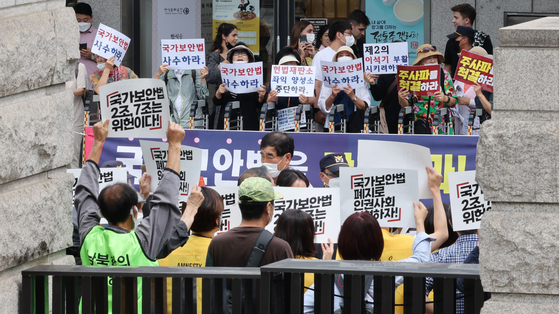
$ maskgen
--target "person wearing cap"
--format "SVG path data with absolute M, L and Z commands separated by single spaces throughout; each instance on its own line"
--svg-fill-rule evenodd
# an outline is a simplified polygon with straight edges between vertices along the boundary
M 345 157 L 345 153 L 333 153 L 324 156 L 319 162 L 320 168 L 320 177 L 325 187 L 339 187 L 340 185 L 339 172 L 341 167 L 350 167 Z
M 336 84 L 331 88 L 322 86 L 318 102 L 318 107 L 326 116 L 324 127 L 327 130 L 329 123 L 329 114 L 330 110 L 333 105 L 343 104 L 348 124 L 347 127 L 348 133 L 358 133 L 363 124 L 362 122 L 353 124 L 349 124 L 350 120 L 355 123 L 351 116 L 353 113 L 358 114 L 357 110 L 364 111 L 369 105 L 371 101 L 369 91 L 365 84 L 353 88 L 348 82 L 345 86 Z M 334 55 L 331 62 L 343 62 L 353 60 L 357 58 L 350 47 L 346 46 L 341 46 Z M 337 114 L 334 122 L 338 123 L 341 121 Z
M 300 104 L 310 104 L 314 103 L 314 97 L 308 97 L 301 94 L 297 97 L 277 97 L 278 91 L 276 90 L 271 90 L 271 86 L 268 90 L 267 102 L 275 102 L 276 104 L 275 108 L 278 110 L 284 109 L 290 107 L 296 107 Z M 279 51 L 281 52 L 277 54 L 281 56 L 277 65 L 289 65 L 296 66 L 300 65 L 300 60 L 297 55 L 296 55 L 291 52 Z
M 451 76 L 446 70 L 443 70 L 444 78 L 442 74 L 440 85 L 443 91 L 438 91 L 432 96 L 427 97 L 421 96 L 413 96 L 403 87 L 398 90 L 398 96 L 399 102 L 402 108 L 412 106 L 414 114 L 414 134 L 432 134 L 432 123 L 436 110 L 443 107 L 454 107 L 458 101 Z M 443 54 L 439 52 L 436 47 L 429 44 L 424 44 L 417 48 L 417 58 L 413 63 L 414 66 L 442 64 L 444 60 Z M 442 124 L 446 122 L 443 115 L 439 119 L 438 133 L 443 133 Z M 450 126 L 450 134 L 453 134 L 453 128 Z
M 206 77 L 208 74 L 208 68 L 205 66 L 197 70 L 170 70 L 167 63 L 160 65 L 159 69 L 154 76 L 155 79 L 160 79 L 164 81 L 167 89 L 167 93 L 171 104 L 171 120 L 181 125 L 185 129 L 190 127 L 191 104 L 198 100 L 205 99 L 209 96 L 209 91 L 206 82 Z M 196 120 L 202 118 L 202 108 L 197 108 L 195 115 Z
M 453 15 L 452 23 L 454 24 L 455 29 L 459 26 L 467 26 L 473 29 L 473 25 L 476 18 L 476 10 L 471 4 L 466 3 L 456 5 L 451 8 Z M 456 72 L 457 64 L 460 58 L 459 53 L 460 49 L 458 43 L 452 39 L 448 39 L 444 53 L 445 63 L 445 70 L 449 72 L 453 75 Z M 479 46 L 484 48 L 489 54 L 493 54 L 493 46 L 489 35 L 475 29 L 475 32 L 473 46 Z
M 228 103 L 234 101 L 240 101 L 240 106 L 241 114 L 243 118 L 243 129 L 257 131 L 259 128 L 259 119 L 260 109 L 265 101 L 266 99 L 266 87 L 263 85 L 255 92 L 240 94 L 236 94 L 228 91 L 226 87 L 226 83 L 222 83 L 217 90 L 213 99 L 213 105 L 223 107 Z M 250 63 L 255 61 L 253 53 L 244 43 L 240 42 L 227 52 L 227 62 L 234 64 Z M 217 129 L 224 129 L 224 108 L 220 108 Z
M 241 184 L 238 189 L 239 205 L 242 217 L 242 221 L 240 225 L 228 231 L 213 238 L 208 249 L 208 258 L 205 266 L 234 267 L 245 267 L 251 254 L 254 245 L 262 232 L 269 232 L 264 229 L 272 220 L 274 212 L 274 200 L 281 199 L 282 195 L 275 191 L 271 183 L 266 179 L 259 177 L 248 177 Z M 266 265 L 281 260 L 295 257 L 288 242 L 274 236 L 269 243 L 259 265 L 260 266 Z

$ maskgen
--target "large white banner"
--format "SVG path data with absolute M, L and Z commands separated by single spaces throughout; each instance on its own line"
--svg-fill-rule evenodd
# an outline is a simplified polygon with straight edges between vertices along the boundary
M 482 190 L 475 178 L 476 171 L 465 171 L 461 172 L 452 172 L 448 174 L 449 186 L 449 193 L 451 205 L 452 217 L 452 223 L 454 231 L 472 230 L 480 229 L 481 224 L 481 220 L 485 212 L 491 209 L 491 201 L 486 201 Z
M 226 84 L 226 88 L 233 93 L 239 94 L 255 92 L 264 84 L 262 72 L 263 62 L 251 62 L 253 63 L 239 64 L 220 63 L 222 81 Z
M 415 225 L 414 220 L 414 211 L 413 202 L 418 202 L 417 177 L 417 171 L 413 170 L 399 169 L 383 169 L 342 167 L 340 171 L 341 215 L 342 222 L 355 212 L 361 212 L 366 211 L 373 215 L 378 221 L 381 227 L 407 227 Z
M 325 87 L 331 88 L 337 84 L 340 89 L 349 84 L 354 89 L 365 85 L 363 74 L 363 66 L 362 59 L 359 58 L 351 61 L 339 62 L 331 62 L 323 61 L 321 64 L 323 83 Z
M 168 64 L 169 69 L 174 70 L 179 70 L 184 69 L 189 70 L 193 69 L 198 70 L 206 65 L 205 56 L 204 39 L 176 39 L 174 40 L 165 39 L 161 40 L 162 62 L 164 64 Z
M 430 149 L 426 147 L 414 144 L 386 141 L 358 140 L 358 149 L 357 166 L 361 168 L 378 168 L 401 169 L 417 170 L 417 185 L 419 188 L 419 199 L 431 199 L 432 195 L 428 186 L 427 179 L 427 174 L 425 167 L 433 168 Z
M 180 171 L 179 200 L 187 201 L 189 195 L 193 185 L 199 183 L 202 160 L 202 151 L 194 147 L 182 145 L 180 153 Z M 141 140 L 140 144 L 146 168 L 146 172 L 151 176 L 151 191 L 154 192 L 162 178 L 163 172 L 166 166 L 168 155 L 168 143 Z
M 130 38 L 123 34 L 101 23 L 98 29 L 91 52 L 97 55 L 99 55 L 107 59 L 114 56 L 114 64 L 119 67 L 129 46 L 130 42 Z
M 170 118 L 169 107 L 169 102 L 164 82 L 157 79 L 136 79 L 132 80 L 124 80 L 105 85 L 100 87 L 100 100 L 101 114 L 103 119 L 110 119 L 109 132 L 107 137 L 140 138 L 165 138 L 169 123 Z

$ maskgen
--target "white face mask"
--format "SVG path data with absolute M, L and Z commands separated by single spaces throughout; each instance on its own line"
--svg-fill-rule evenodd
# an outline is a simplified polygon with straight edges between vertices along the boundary
M 101 63 L 99 63 L 97 64 L 97 68 L 101 71 L 103 71 L 105 67 L 105 62 Z
M 333 178 L 329 180 L 328 187 L 334 188 L 335 187 L 340 187 L 340 179 L 338 178 Z
M 278 170 L 277 166 L 279 165 L 285 156 L 285 154 L 280 161 L 276 164 L 270 163 L 262 163 L 263 166 L 265 166 L 268 172 L 271 176 L 273 178 L 277 178 L 279 175 L 281 171 L 282 170 Z
M 425 63 L 427 64 L 422 64 L 425 66 L 438 65 L 438 63 Z
M 79 25 L 79 31 L 83 33 L 84 32 L 85 32 L 90 29 L 91 25 L 91 23 L 87 23 L 81 22 L 77 24 Z
M 143 218 L 143 212 L 137 212 L 137 218 L 134 218 L 134 213 L 133 215 L 134 208 L 134 206 L 131 210 L 130 214 L 132 217 L 134 225 L 133 226 L 131 230 L 131 232 L 136 230 L 140 223 Z
M 351 47 L 355 42 L 353 35 L 349 36 L 345 36 L 345 41 L 346 39 L 345 45 Z
M 340 57 L 337 59 L 339 63 L 340 62 L 351 61 L 354 59 L 352 57 L 346 56 L 342 56 L 344 57 Z
M 314 43 L 315 38 L 315 34 L 308 34 L 306 35 L 307 37 L 307 41 L 310 43 Z
M 233 61 L 233 64 L 244 64 L 248 63 L 248 60 L 236 60 L 238 61 Z

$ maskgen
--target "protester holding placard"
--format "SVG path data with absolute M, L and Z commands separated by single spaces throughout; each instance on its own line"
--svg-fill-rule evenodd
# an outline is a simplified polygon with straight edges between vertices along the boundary
M 209 95 L 209 91 L 207 87 L 206 80 L 208 73 L 208 68 L 205 66 L 198 70 L 169 70 L 168 64 L 161 64 L 154 78 L 163 80 L 166 84 L 168 97 L 171 103 L 171 117 L 172 121 L 179 124 L 185 129 L 190 128 L 190 109 L 192 104 L 197 100 L 206 99 Z M 202 118 L 202 113 L 201 107 L 197 109 L 195 118 Z
M 313 44 L 315 40 L 314 27 L 309 21 L 305 20 L 300 21 L 296 22 L 292 29 L 289 46 L 293 51 L 294 53 L 299 55 L 301 60 L 301 65 L 307 66 L 311 66 L 313 59 L 317 52 L 315 49 Z
M 107 59 L 98 55 L 95 55 L 95 60 L 97 63 L 98 70 L 93 73 L 90 77 L 92 86 L 96 94 L 99 94 L 99 87 L 103 86 L 107 84 L 127 79 L 137 79 L 138 77 L 131 69 L 121 65 L 119 66 L 115 66 L 114 57 Z
M 222 83 L 219 87 L 213 99 L 214 105 L 224 107 L 228 102 L 239 101 L 241 114 L 243 118 L 243 129 L 257 131 L 259 128 L 259 117 L 260 109 L 265 101 L 266 91 L 264 84 L 258 88 L 257 92 L 253 92 L 241 94 L 236 94 L 229 92 L 226 86 L 226 83 Z M 251 63 L 255 61 L 254 55 L 250 49 L 241 42 L 228 51 L 226 60 L 230 63 L 237 64 Z M 224 129 L 224 110 L 220 110 L 219 118 L 217 126 L 217 129 Z
M 278 97 L 278 90 L 271 90 L 271 83 L 268 91 L 267 102 L 275 102 L 276 104 L 275 108 L 278 110 L 284 109 L 290 107 L 296 107 L 300 104 L 310 104 L 314 103 L 314 97 L 307 97 L 301 93 L 298 97 Z M 300 65 L 299 55 L 296 55 L 291 48 L 283 48 L 278 54 L 279 60 L 278 65 L 287 65 L 296 66 Z
M 322 112 L 326 115 L 326 120 L 323 128 L 328 128 L 329 122 L 329 111 L 333 105 L 343 104 L 344 105 L 347 122 L 349 123 L 347 127 L 349 133 L 358 133 L 363 126 L 363 121 L 356 118 L 359 114 L 358 110 L 364 111 L 369 105 L 371 101 L 369 92 L 365 84 L 357 83 L 351 83 L 354 85 L 340 83 L 335 85 L 331 88 L 322 86 L 318 102 L 318 106 Z M 347 46 L 341 46 L 333 57 L 331 61 L 341 63 L 357 59 L 351 48 Z M 335 121 L 337 123 L 341 122 L 341 117 L 336 116 Z
M 452 78 L 447 71 L 440 68 L 440 71 L 443 71 L 444 77 L 441 75 L 439 86 L 443 90 L 435 92 L 433 96 L 412 96 L 407 89 L 403 87 L 399 88 L 398 92 L 399 102 L 402 107 L 413 106 L 414 118 L 414 134 L 433 134 L 432 127 L 432 123 L 436 110 L 443 107 L 453 107 L 457 104 L 458 100 L 455 94 Z M 439 65 L 444 62 L 443 54 L 438 51 L 436 47 L 429 44 L 423 44 L 417 50 L 417 58 L 413 63 L 414 66 L 427 65 Z M 445 121 L 445 117 L 441 116 L 439 119 L 438 133 L 444 133 L 443 128 L 443 123 L 452 121 Z M 454 134 L 451 126 L 450 128 L 450 134 Z

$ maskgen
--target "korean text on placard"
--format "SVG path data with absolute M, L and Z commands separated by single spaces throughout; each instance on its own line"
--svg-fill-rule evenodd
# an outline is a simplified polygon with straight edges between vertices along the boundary
M 397 66 L 400 65 L 408 66 L 408 44 L 404 42 L 400 42 L 398 43 L 372 44 L 364 44 L 364 61 L 365 71 L 374 74 L 388 74 L 397 73 Z
M 238 64 L 221 63 L 221 75 L 223 83 L 225 83 L 228 91 L 239 94 L 255 92 L 263 84 L 262 71 L 262 62 L 254 62 L 256 63 Z
M 322 62 L 321 67 L 323 79 L 323 83 L 325 87 L 331 88 L 338 83 L 338 87 L 346 86 L 348 83 L 353 88 L 363 86 L 365 82 L 363 76 L 363 64 L 361 58 L 350 61 L 340 62 Z
M 161 43 L 163 63 L 168 65 L 171 70 L 182 69 L 199 69 L 205 66 L 205 60 L 204 39 L 178 39 L 174 40 L 164 39 Z
M 302 94 L 302 95 L 310 97 L 314 95 L 314 86 L 315 78 L 314 67 L 308 66 L 293 66 L 273 65 L 272 68 L 271 85 L 271 89 L 278 92 L 278 97 L 297 97 Z
M 469 84 L 478 82 L 483 89 L 493 93 L 493 60 L 467 51 L 463 51 L 460 58 L 454 79 Z
M 428 66 L 398 66 L 398 72 L 397 76 L 398 82 L 398 89 L 402 87 L 406 89 L 412 94 L 418 96 L 432 96 L 436 92 L 441 90 L 440 82 L 441 68 L 439 65 L 430 65 Z
M 388 222 L 400 221 L 402 218 L 402 209 L 396 206 L 396 196 L 385 194 L 385 187 L 390 185 L 405 184 L 406 180 L 405 172 L 390 174 L 375 176 L 369 176 L 357 175 L 351 176 L 351 183 L 354 194 L 354 202 L 353 206 L 355 212 L 360 212 L 365 211 L 371 213 L 377 220 L 385 220 Z

